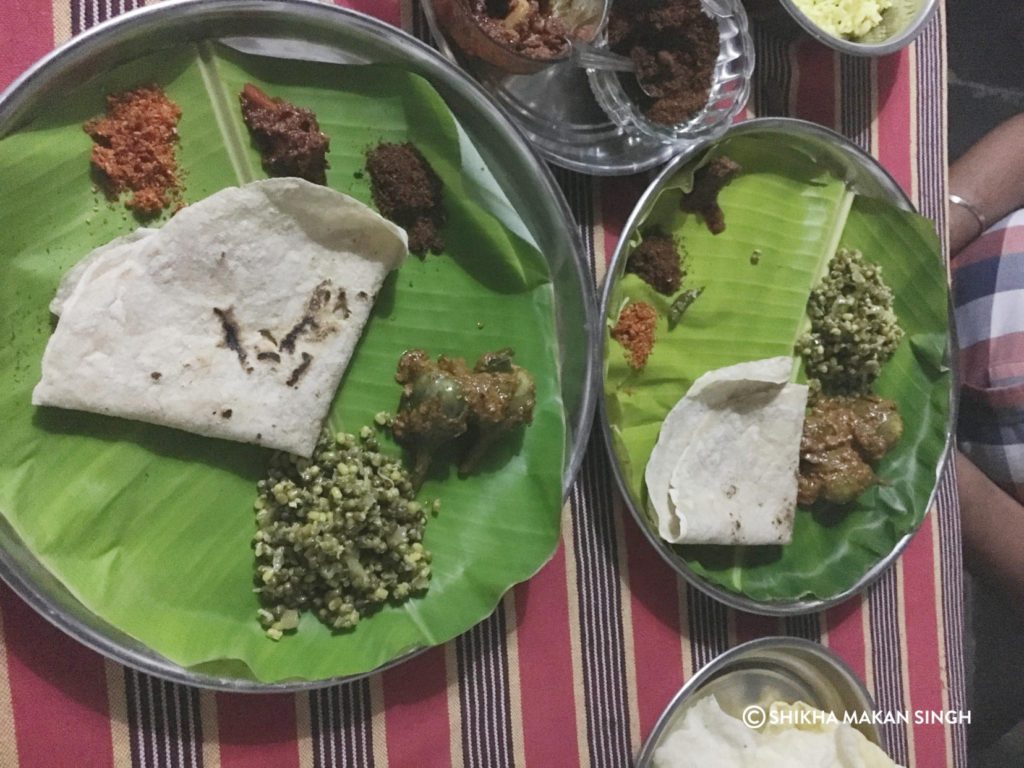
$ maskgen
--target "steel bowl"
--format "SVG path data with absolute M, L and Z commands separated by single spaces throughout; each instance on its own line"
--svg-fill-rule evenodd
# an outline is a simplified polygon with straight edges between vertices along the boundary
M 749 707 L 766 707 L 772 701 L 801 701 L 824 712 L 834 714 L 839 721 L 849 718 L 853 726 L 872 742 L 884 750 L 886 746 L 880 730 L 869 720 L 875 705 L 863 682 L 835 653 L 818 644 L 805 639 L 788 637 L 766 637 L 739 645 L 717 657 L 690 678 L 668 704 L 644 743 L 636 762 L 636 768 L 651 768 L 654 753 L 691 707 L 707 696 L 715 696 L 724 712 L 740 719 Z
M 493 70 L 491 74 L 534 74 L 550 66 L 568 61 L 572 54 L 571 39 L 592 41 L 604 25 L 611 0 L 574 0 L 564 3 L 565 7 L 559 16 L 565 21 L 568 29 L 568 36 L 561 51 L 555 55 L 543 57 L 528 56 L 488 35 L 481 26 L 473 10 L 474 3 L 470 0 L 432 0 L 432 12 L 441 31 L 465 56 Z
M 789 14 L 807 33 L 820 42 L 840 52 L 857 56 L 880 56 L 890 54 L 907 46 L 917 37 L 938 7 L 938 0 L 894 0 L 904 7 L 900 10 L 902 22 L 884 38 L 876 39 L 873 33 L 858 39 L 849 39 L 831 34 L 815 24 L 808 16 L 801 11 L 794 0 L 781 0 L 781 4 Z M 883 19 L 896 13 L 892 8 L 883 12 Z
M 620 239 L 607 271 L 599 311 L 599 318 L 608 318 L 615 279 L 624 272 L 630 235 L 643 219 L 664 187 L 680 169 L 717 141 L 745 134 L 767 134 L 800 141 L 802 148 L 858 193 L 887 201 L 906 210 L 913 210 L 913 205 L 900 186 L 878 162 L 840 134 L 811 122 L 790 118 L 759 118 L 735 124 L 720 138 L 696 143 L 679 153 L 651 183 L 637 204 L 623 228 Z M 909 543 L 913 532 L 904 535 L 891 550 L 846 589 L 828 598 L 811 597 L 792 600 L 759 601 L 710 582 L 694 571 L 673 546 L 661 538 L 645 511 L 642 500 L 636 498 L 630 488 L 616 451 L 605 398 L 600 396 L 598 409 L 600 426 L 618 487 L 632 515 L 645 537 L 671 568 L 696 588 L 732 608 L 762 615 L 797 615 L 819 611 L 841 602 L 864 590 L 881 577 L 896 560 Z M 956 424 L 956 387 L 951 387 L 946 439 L 926 508 L 930 509 L 935 501 L 939 479 L 950 455 L 952 440 L 951 424 Z M 601 334 L 599 359 L 605 359 L 606 334 Z
M 18 130 L 89 78 L 143 55 L 204 39 L 218 39 L 249 51 L 278 56 L 357 64 L 375 62 L 399 64 L 427 79 L 436 87 L 490 168 L 498 169 L 501 186 L 548 261 L 557 302 L 557 334 L 566 341 L 560 345 L 561 390 L 566 422 L 562 484 L 565 497 L 581 464 L 592 422 L 597 375 L 595 301 L 592 278 L 583 256 L 583 247 L 568 206 L 549 170 L 478 85 L 431 48 L 398 29 L 362 14 L 308 0 L 172 0 L 122 15 L 80 35 L 42 59 L 0 95 L 0 138 Z M 158 654 L 94 614 L 42 565 L 0 514 L 0 575 L 26 602 L 57 627 L 93 649 L 121 663 L 171 681 L 233 692 L 293 691 L 316 688 L 363 676 L 268 684 L 184 668 Z M 420 651 L 413 651 L 384 666 L 393 666 Z

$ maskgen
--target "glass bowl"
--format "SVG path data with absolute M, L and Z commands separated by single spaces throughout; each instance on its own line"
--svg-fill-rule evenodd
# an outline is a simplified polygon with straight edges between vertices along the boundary
M 431 11 L 443 34 L 464 55 L 479 64 L 507 74 L 535 74 L 555 64 L 567 61 L 572 55 L 571 39 L 594 40 L 602 29 L 612 0 L 550 0 L 551 14 L 561 19 L 567 27 L 567 36 L 560 50 L 549 55 L 530 56 L 492 37 L 481 27 L 478 17 L 473 11 L 474 0 L 431 0 Z
M 683 123 L 663 124 L 652 121 L 641 110 L 637 97 L 640 93 L 634 74 L 592 68 L 588 69 L 589 82 L 597 102 L 613 121 L 626 131 L 640 133 L 667 143 L 691 143 L 695 141 L 715 138 L 722 134 L 738 113 L 745 107 L 750 91 L 750 81 L 754 66 L 754 49 L 746 13 L 740 0 L 702 0 L 704 11 L 718 23 L 720 50 L 715 66 L 708 100 L 703 109 Z

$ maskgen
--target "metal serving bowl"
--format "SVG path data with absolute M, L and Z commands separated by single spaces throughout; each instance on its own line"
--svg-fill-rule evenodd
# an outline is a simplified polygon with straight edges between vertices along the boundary
M 582 246 L 568 206 L 547 168 L 476 83 L 423 43 L 397 29 L 362 14 L 305 0 L 173 0 L 120 16 L 81 35 L 44 58 L 0 95 L 0 138 L 19 129 L 89 78 L 140 56 L 204 39 L 217 39 L 268 55 L 350 63 L 382 62 L 400 64 L 426 78 L 436 87 L 491 169 L 500 169 L 501 186 L 547 260 L 556 297 L 561 380 L 567 432 L 563 455 L 563 491 L 566 495 L 582 460 L 591 426 L 597 373 L 595 303 L 592 278 L 583 259 Z M 198 672 L 173 663 L 92 613 L 42 565 L 0 514 L 0 576 L 39 613 L 79 641 L 121 663 L 173 681 L 229 691 L 293 691 L 338 683 L 344 678 L 269 684 Z M 414 655 L 416 650 L 385 665 L 392 666 Z
M 651 768 L 654 752 L 691 707 L 706 696 L 714 695 L 725 713 L 740 719 L 749 706 L 766 706 L 771 701 L 803 702 L 822 711 L 833 713 L 841 722 L 848 713 L 854 727 L 875 744 L 885 750 L 884 740 L 877 726 L 861 716 L 874 712 L 874 703 L 862 681 L 837 655 L 820 645 L 805 639 L 785 637 L 766 637 L 737 646 L 719 656 L 691 677 L 669 703 L 647 738 L 637 759 L 636 768 Z
M 891 32 L 888 37 L 879 40 L 867 39 L 847 39 L 833 35 L 820 28 L 797 7 L 795 0 L 781 0 L 781 4 L 794 20 L 811 36 L 822 43 L 843 53 L 859 56 L 881 56 L 895 52 L 911 43 L 920 33 L 938 7 L 938 0 L 894 0 L 898 4 L 902 4 L 906 9 L 903 26 Z M 892 13 L 891 9 L 883 12 L 883 18 Z
M 733 136 L 756 134 L 799 142 L 802 149 L 858 193 L 887 201 L 906 210 L 914 210 L 911 202 L 901 188 L 880 164 L 843 136 L 817 124 L 792 118 L 759 118 L 735 124 L 720 138 L 696 143 L 679 153 L 651 183 L 627 220 L 607 273 L 599 310 L 599 318 L 608 319 L 615 281 L 623 274 L 631 235 L 676 173 L 714 143 Z M 846 589 L 828 598 L 811 597 L 770 601 L 758 601 L 709 581 L 695 571 L 672 545 L 661 538 L 643 506 L 643 501 L 633 495 L 616 450 L 605 397 L 602 392 L 599 402 L 599 420 L 615 477 L 625 502 L 645 537 L 671 568 L 692 585 L 730 607 L 762 615 L 795 615 L 819 611 L 841 602 L 862 591 L 882 576 L 909 543 L 913 532 L 902 537 L 891 550 Z M 934 504 L 939 476 L 949 457 L 951 441 L 949 424 L 955 424 L 955 386 L 951 391 L 945 443 L 926 508 L 930 509 Z M 606 334 L 601 334 L 599 359 L 605 359 Z
M 544 57 L 531 57 L 518 52 L 496 40 L 484 32 L 472 10 L 472 0 L 432 0 L 432 12 L 441 30 L 466 56 L 490 66 L 502 73 L 517 74 L 534 74 L 552 65 L 567 61 L 571 56 L 571 46 L 567 40 L 564 50 L 558 56 Z M 570 39 L 592 41 L 604 24 L 611 0 L 573 0 L 565 3 L 564 13 L 559 15 L 567 24 Z

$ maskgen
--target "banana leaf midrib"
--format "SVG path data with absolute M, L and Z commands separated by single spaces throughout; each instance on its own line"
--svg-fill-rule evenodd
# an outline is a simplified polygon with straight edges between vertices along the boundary
M 237 98 L 232 98 L 227 92 L 224 81 L 219 75 L 218 59 L 214 45 L 210 40 L 197 43 L 197 62 L 220 133 L 224 148 L 240 186 L 256 180 L 257 176 L 250 161 L 251 154 L 248 150 L 248 134 L 238 108 Z
M 809 299 L 811 291 L 819 284 L 828 272 L 836 253 L 856 196 L 848 187 L 836 211 L 835 224 L 822 251 L 822 257 L 815 272 L 812 277 L 807 294 Z M 797 342 L 811 330 L 811 319 L 805 310 L 791 344 L 795 350 Z M 804 363 L 802 357 L 794 354 L 793 367 L 790 380 L 797 381 L 804 377 Z

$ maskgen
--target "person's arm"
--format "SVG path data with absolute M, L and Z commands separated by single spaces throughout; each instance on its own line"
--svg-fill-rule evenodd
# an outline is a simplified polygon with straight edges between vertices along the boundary
M 955 454 L 965 565 L 973 575 L 1002 589 L 1015 608 L 1024 616 L 1024 507 L 1000 488 L 958 450 Z
M 1012 211 L 1024 206 L 1024 113 L 1009 119 L 988 133 L 949 167 L 949 193 L 965 199 L 979 211 L 989 224 L 994 223 Z M 950 203 L 949 211 L 950 253 L 954 255 L 980 234 L 979 222 L 965 206 Z

